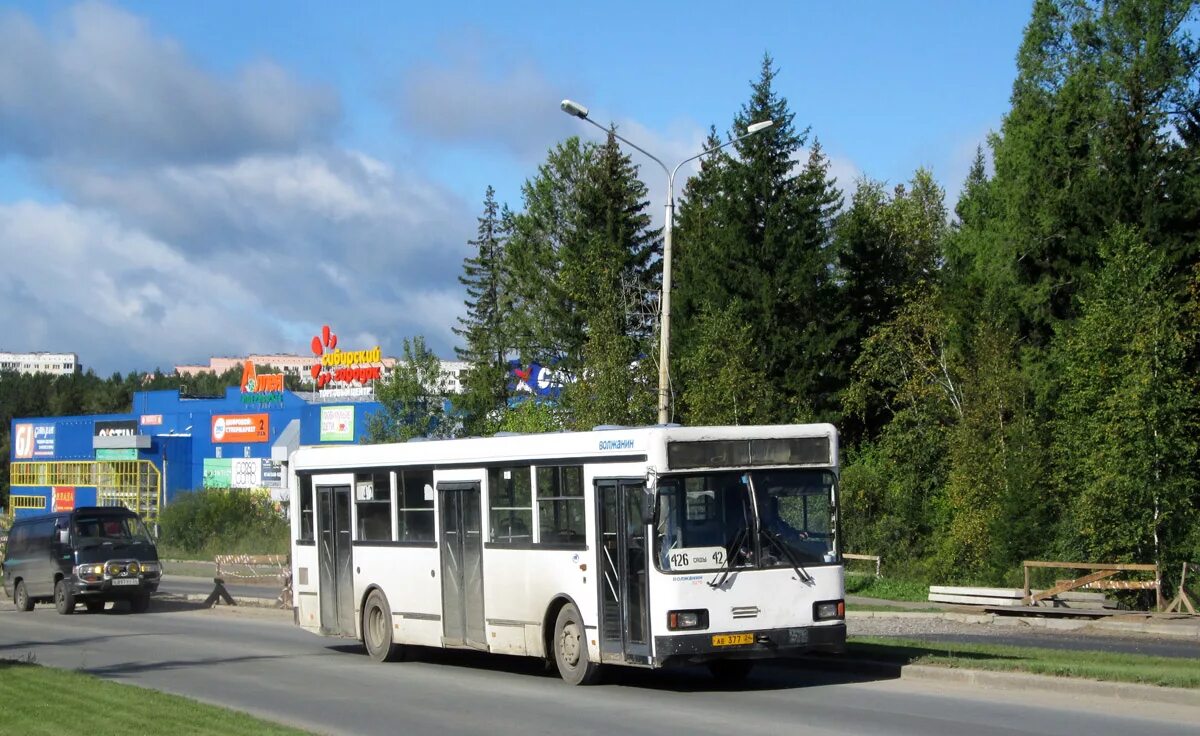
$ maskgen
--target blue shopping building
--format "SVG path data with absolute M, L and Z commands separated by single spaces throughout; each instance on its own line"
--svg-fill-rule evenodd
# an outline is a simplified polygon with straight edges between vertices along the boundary
M 19 517 L 94 505 L 125 505 L 152 519 L 180 493 L 205 487 L 264 489 L 280 500 L 287 498 L 286 463 L 291 452 L 301 445 L 356 443 L 365 435 L 370 416 L 381 408 L 377 401 L 317 401 L 317 395 L 283 390 L 257 391 L 235 386 L 227 389 L 224 397 L 184 397 L 176 390 L 135 393 L 130 414 L 13 419 L 11 428 L 10 509 Z

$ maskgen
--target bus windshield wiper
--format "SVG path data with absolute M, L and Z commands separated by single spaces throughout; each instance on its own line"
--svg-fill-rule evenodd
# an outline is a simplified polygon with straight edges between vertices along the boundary
M 733 570 L 734 558 L 744 538 L 748 536 L 748 528 L 744 527 L 738 531 L 729 547 L 730 551 L 727 556 L 725 568 L 715 577 L 707 583 L 710 588 L 720 588 L 726 581 Z
M 771 542 L 781 551 L 791 564 L 802 582 L 810 584 L 814 582 L 814 578 L 804 569 L 791 550 L 778 537 L 772 530 L 762 527 L 760 530 L 764 538 Z

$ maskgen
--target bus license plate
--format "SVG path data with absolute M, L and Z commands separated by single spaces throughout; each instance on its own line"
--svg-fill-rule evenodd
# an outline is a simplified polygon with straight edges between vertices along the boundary
M 712 646 L 728 646 L 754 644 L 754 635 L 751 633 L 740 633 L 736 634 L 712 635 Z
M 124 586 L 137 585 L 139 584 L 139 580 L 135 578 L 116 578 L 112 580 L 112 586 Z

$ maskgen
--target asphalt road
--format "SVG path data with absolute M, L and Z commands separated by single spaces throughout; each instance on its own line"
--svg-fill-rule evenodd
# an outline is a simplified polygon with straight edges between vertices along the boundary
M 600 687 L 572 688 L 545 674 L 536 660 L 422 649 L 412 661 L 374 665 L 353 641 L 320 638 L 293 627 L 289 613 L 267 610 L 199 610 L 181 603 L 157 601 L 148 614 L 134 615 L 113 608 L 103 614 L 60 616 L 44 604 L 31 613 L 18 613 L 9 602 L 0 603 L 0 658 L 33 656 L 39 664 L 83 670 L 110 679 L 185 695 L 327 734 L 487 734 L 491 736 L 546 734 L 664 734 L 763 735 L 803 731 L 810 734 L 996 734 L 1137 734 L 1147 736 L 1200 732 L 1200 709 L 1044 693 L 989 691 L 929 681 L 859 679 L 778 665 L 760 667 L 742 689 L 720 689 L 701 671 L 615 670 Z
M 1006 626 L 993 626 L 973 624 L 956 624 L 916 619 L 898 620 L 850 620 L 850 634 L 892 636 L 929 642 L 973 643 L 1046 648 L 1077 651 L 1097 651 L 1200 659 L 1200 641 L 1181 639 L 1166 639 L 1143 636 L 1121 636 L 1109 633 L 1090 633 Z M 212 579 L 181 576 L 165 575 L 159 592 L 172 595 L 208 595 L 213 589 Z M 281 593 L 278 585 L 243 585 L 232 579 L 225 587 L 236 600 L 243 597 L 274 599 Z

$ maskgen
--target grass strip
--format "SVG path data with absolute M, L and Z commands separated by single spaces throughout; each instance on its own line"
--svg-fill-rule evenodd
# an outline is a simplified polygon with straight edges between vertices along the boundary
M 881 599 L 916 602 L 927 602 L 929 588 L 928 583 L 890 578 L 877 578 L 871 575 L 847 575 L 845 579 L 845 594 Z
M 85 732 L 91 736 L 127 736 L 131 734 L 156 733 L 193 736 L 218 735 L 244 736 L 273 735 L 301 735 L 307 732 L 269 722 L 239 712 L 205 704 L 183 697 L 113 682 L 78 672 L 48 668 L 21 661 L 0 659 L 0 732 L 36 736 L 60 736 L 65 733 Z
M 1192 658 L 1178 658 L 1092 651 L 1079 651 L 971 643 L 930 642 L 882 637 L 851 637 L 848 641 L 847 656 L 900 664 L 919 664 L 954 668 L 1025 672 L 1037 674 L 1184 688 L 1200 688 L 1200 662 Z

